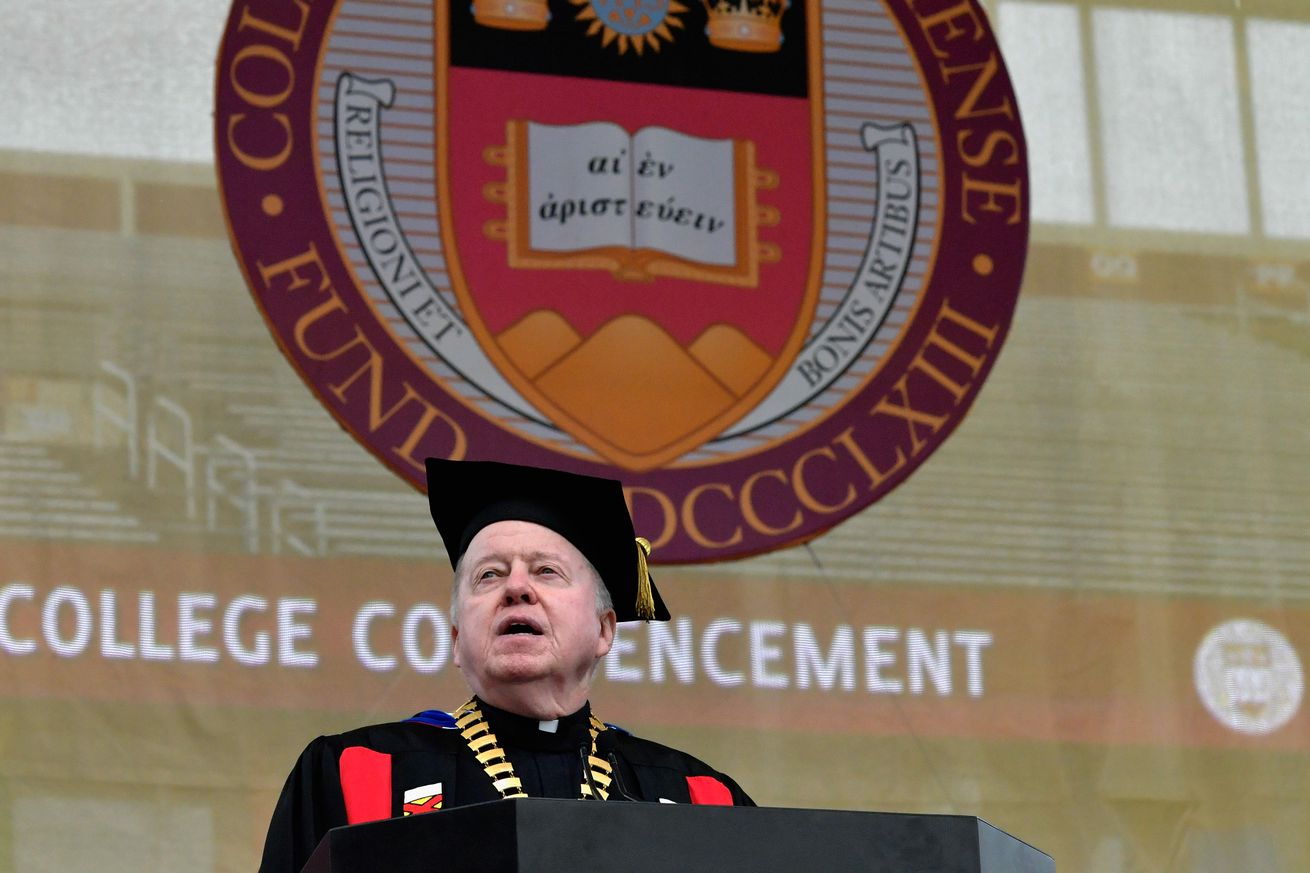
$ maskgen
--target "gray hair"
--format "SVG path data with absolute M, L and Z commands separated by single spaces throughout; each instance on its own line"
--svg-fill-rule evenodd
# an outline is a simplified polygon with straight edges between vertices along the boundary
M 596 614 L 600 616 L 614 608 L 611 593 L 590 560 L 583 556 L 583 561 L 594 586 Z M 463 587 L 466 580 L 465 556 L 461 556 L 454 569 L 449 614 L 451 627 L 458 627 L 459 606 Z

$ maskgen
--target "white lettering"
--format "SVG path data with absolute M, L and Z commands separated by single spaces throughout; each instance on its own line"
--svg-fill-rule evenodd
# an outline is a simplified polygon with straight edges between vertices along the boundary
M 982 657 L 982 649 L 992 646 L 993 638 L 992 633 L 985 631 L 963 630 L 954 632 L 953 637 L 956 645 L 964 647 L 966 651 L 966 679 L 968 695 L 979 698 L 984 692 Z
M 719 664 L 718 647 L 720 637 L 726 634 L 741 634 L 742 624 L 734 619 L 714 619 L 707 627 L 701 641 L 701 659 L 706 674 L 714 684 L 725 687 L 741 685 L 746 680 L 742 672 L 724 670 Z
M 242 595 L 233 599 L 224 612 L 223 627 L 224 645 L 235 661 L 248 666 L 262 666 L 269 662 L 271 647 L 268 631 L 262 630 L 257 631 L 254 636 L 254 649 L 246 649 L 241 638 L 241 623 L 243 614 L 247 612 L 266 613 L 268 605 L 266 598 L 253 595 Z
M 617 625 L 615 631 L 612 646 L 605 659 L 606 675 L 607 680 L 622 682 L 641 682 L 643 678 L 643 671 L 638 667 L 622 664 L 622 658 L 635 652 L 637 648 L 637 641 L 624 635 L 624 625 Z
M 37 644 L 34 639 L 13 636 L 9 626 L 9 609 L 14 600 L 35 600 L 35 591 L 32 586 L 22 583 L 10 583 L 0 590 L 0 646 L 7 654 L 14 655 L 30 654 L 36 650 Z
M 917 695 L 924 694 L 924 675 L 927 674 L 939 696 L 950 696 L 952 688 L 949 633 L 941 630 L 935 632 L 933 644 L 929 643 L 923 630 L 919 628 L 909 628 L 906 634 L 906 650 L 907 676 L 910 693 Z
M 853 629 L 846 625 L 839 625 L 834 631 L 828 654 L 825 658 L 809 624 L 799 623 L 793 627 L 793 638 L 797 687 L 804 689 L 812 686 L 811 673 L 817 678 L 818 686 L 824 690 L 831 690 L 840 678 L 840 685 L 843 690 L 853 690 L 855 686 L 855 639 Z
M 693 652 L 693 631 L 691 619 L 685 616 L 677 618 L 674 623 L 652 622 L 647 624 L 649 652 L 649 680 L 658 684 L 665 682 L 665 668 L 667 663 L 680 684 L 691 684 L 695 679 L 695 662 Z M 676 626 L 676 635 L 669 632 L 670 623 Z
M 108 659 L 130 659 L 135 657 L 135 647 L 131 644 L 118 641 L 117 637 L 116 604 L 116 592 L 111 589 L 102 589 L 100 593 L 100 629 L 101 651 L 102 656 Z
M 838 624 L 829 631 L 806 622 L 719 617 L 700 628 L 685 615 L 672 622 L 619 626 L 605 661 L 605 677 L 612 682 L 692 685 L 702 673 L 714 686 L 852 692 L 861 681 L 870 694 L 948 697 L 958 693 L 977 699 L 985 694 L 985 651 L 994 645 L 993 633 L 985 630 Z M 43 591 L 21 581 L 0 585 L 0 655 L 23 656 L 44 649 L 64 659 L 96 654 L 105 659 L 215 663 L 227 657 L 250 668 L 277 664 L 293 668 L 317 668 L 321 657 L 315 646 L 317 603 L 313 598 L 270 599 L 250 593 L 225 601 L 212 592 L 186 592 L 168 595 L 176 604 L 158 604 L 156 591 L 136 590 L 138 624 L 121 615 L 120 599 L 134 596 L 107 588 L 89 591 L 67 585 Z M 404 612 L 393 601 L 364 601 L 352 617 L 351 640 L 355 657 L 365 669 L 379 674 L 394 671 L 402 663 L 420 674 L 440 673 L 449 664 L 452 645 L 449 617 L 434 603 L 417 603 Z M 1243 688 L 1255 696 L 1266 691 L 1253 673 Z M 170 608 L 176 606 L 176 628 Z
M 186 661 L 210 663 L 219 660 L 219 651 L 211 646 L 200 646 L 195 639 L 199 636 L 207 636 L 213 632 L 213 623 L 209 617 L 197 615 L 197 610 L 211 611 L 216 608 L 217 600 L 213 594 L 203 593 L 181 593 L 178 600 L 178 644 L 180 659 Z
M 773 641 L 786 634 L 787 627 L 783 622 L 769 621 L 753 621 L 750 625 L 750 642 L 752 681 L 756 687 L 778 689 L 786 688 L 789 684 L 789 678 L 786 674 L 773 672 L 768 669 L 771 664 L 780 660 L 782 656 L 782 648 Z
M 83 593 L 75 588 L 62 586 L 53 590 L 45 601 L 42 612 L 42 626 L 43 636 L 51 651 L 62 657 L 75 657 L 85 650 L 93 630 L 93 619 L 90 605 Z M 59 624 L 60 608 L 66 604 L 72 607 L 74 619 L 73 634 L 68 640 L 61 635 Z
M 865 627 L 863 633 L 863 639 L 865 651 L 866 685 L 869 692 L 877 694 L 901 694 L 904 686 L 900 679 L 883 677 L 882 670 L 893 666 L 896 661 L 896 653 L 882 649 L 883 643 L 893 643 L 900 639 L 900 632 L 897 628 L 883 627 Z
M 150 591 L 141 591 L 138 599 L 139 613 L 139 648 L 141 657 L 147 660 L 167 661 L 173 658 L 173 650 L 171 646 L 157 644 L 154 594 Z
M 439 608 L 429 603 L 420 603 L 411 608 L 406 614 L 402 626 L 402 647 L 406 660 L 415 671 L 422 673 L 432 673 L 440 671 L 448 658 L 450 647 L 450 627 L 446 618 Z M 422 623 L 430 626 L 432 637 L 431 654 L 424 654 L 419 648 L 419 628 Z
M 396 665 L 396 658 L 391 655 L 376 655 L 370 644 L 370 632 L 373 621 L 379 617 L 393 618 L 395 611 L 394 605 L 385 601 L 371 601 L 364 604 L 355 615 L 352 627 L 352 641 L 356 657 L 366 669 L 376 672 L 385 672 L 393 670 Z
M 295 667 L 312 668 L 318 664 L 318 656 L 315 652 L 298 650 L 296 646 L 297 640 L 312 638 L 313 629 L 311 625 L 297 621 L 299 615 L 313 616 L 317 610 L 317 605 L 314 600 L 306 598 L 287 598 L 279 600 L 277 610 L 278 640 L 278 659 L 281 664 Z

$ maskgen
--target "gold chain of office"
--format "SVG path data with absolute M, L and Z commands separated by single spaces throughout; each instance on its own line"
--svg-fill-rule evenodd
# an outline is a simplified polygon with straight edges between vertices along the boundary
M 476 698 L 472 698 L 455 711 L 456 726 L 467 745 L 503 799 L 528 797 L 512 763 L 500 745 L 498 740 L 477 704 Z M 608 792 L 612 779 L 612 769 L 609 763 L 598 756 L 596 742 L 597 735 L 607 727 L 592 714 L 589 725 L 591 744 L 588 756 L 589 780 L 584 776 L 580 784 L 579 795 L 582 799 L 608 799 Z

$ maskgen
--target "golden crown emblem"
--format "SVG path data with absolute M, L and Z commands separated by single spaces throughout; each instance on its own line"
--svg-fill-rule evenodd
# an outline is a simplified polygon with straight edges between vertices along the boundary
M 550 17 L 549 9 L 546 0 L 473 0 L 473 12 L 475 21 L 480 25 L 502 29 L 524 31 L 541 30 L 546 27 Z
M 779 51 L 782 43 L 781 22 L 783 14 L 791 3 L 785 0 L 703 0 L 709 17 L 706 33 L 711 44 L 719 48 L 759 53 Z

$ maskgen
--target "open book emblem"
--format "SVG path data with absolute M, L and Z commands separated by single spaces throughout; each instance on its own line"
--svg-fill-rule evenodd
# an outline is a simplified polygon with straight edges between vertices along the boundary
M 760 189 L 777 189 L 777 174 L 756 169 L 752 141 L 702 139 L 664 128 L 644 128 L 631 135 L 611 122 L 555 126 L 515 119 L 507 123 L 507 147 L 487 149 L 487 162 L 506 167 L 506 183 L 487 186 L 486 197 L 507 206 L 507 221 L 487 224 L 487 236 L 506 241 L 511 268 L 606 269 L 619 279 L 650 280 L 659 276 L 758 287 L 760 262 L 776 263 L 781 255 L 778 243 L 760 243 L 759 227 L 779 224 L 779 209 L 757 202 Z
M 738 421 L 783 379 L 812 322 L 822 275 L 824 190 L 815 184 L 826 157 L 814 107 L 823 94 L 817 58 L 804 53 L 733 53 L 730 62 L 746 72 L 726 87 L 707 76 L 702 80 L 668 79 L 653 55 L 618 57 L 595 39 L 572 44 L 571 52 L 592 52 L 588 75 L 557 76 L 554 49 L 538 57 L 493 60 L 464 49 L 454 8 L 437 90 L 450 96 L 437 106 L 438 177 L 445 254 L 461 315 L 499 373 L 535 410 L 608 461 L 629 470 L 651 470 L 686 454 Z M 550 44 L 550 29 L 526 36 L 474 21 L 465 28 L 470 40 L 499 41 L 517 38 Z M 702 38 L 663 46 L 659 60 L 678 52 L 728 54 Z M 796 21 L 814 11 L 792 8 Z

